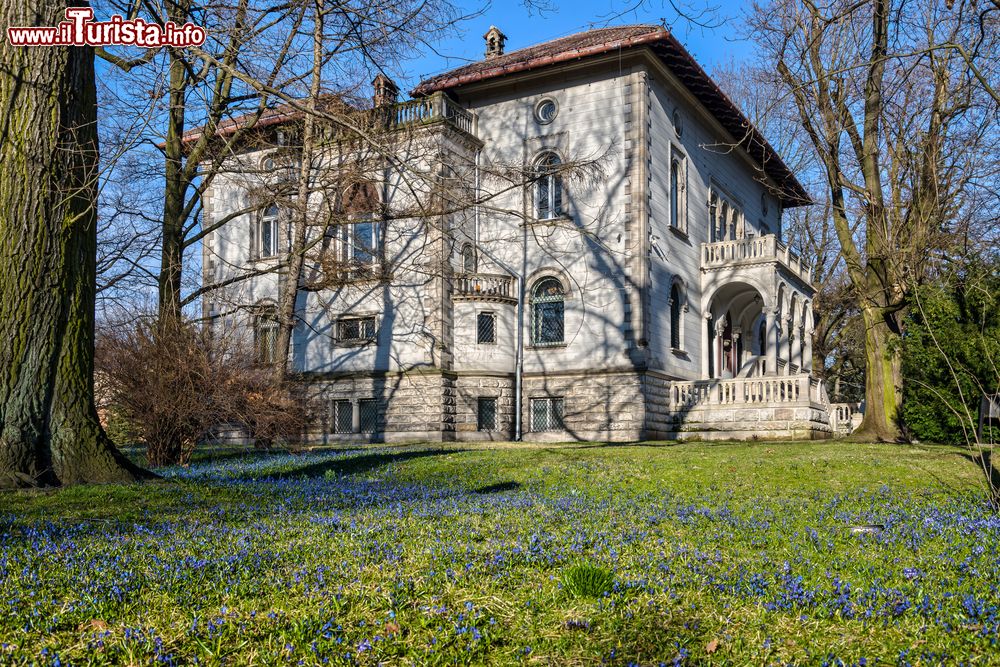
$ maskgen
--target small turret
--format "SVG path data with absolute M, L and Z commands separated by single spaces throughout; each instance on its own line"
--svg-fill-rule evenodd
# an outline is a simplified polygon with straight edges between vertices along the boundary
M 397 102 L 399 91 L 398 86 L 388 77 L 384 73 L 379 73 L 372 82 L 373 88 L 373 103 L 375 107 L 389 106 Z
M 503 55 L 505 42 L 507 38 L 506 35 L 495 26 L 491 25 L 490 29 L 483 35 L 486 42 L 486 46 L 485 55 L 486 59 L 491 59 Z

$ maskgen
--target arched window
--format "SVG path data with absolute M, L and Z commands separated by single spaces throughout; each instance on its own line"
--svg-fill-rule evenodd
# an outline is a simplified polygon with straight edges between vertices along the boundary
M 560 158 L 553 152 L 546 152 L 541 155 L 535 163 L 536 177 L 536 219 L 541 220 L 547 220 L 559 217 L 563 214 L 563 202 L 562 179 L 558 172 L 561 162 Z
M 467 243 L 462 247 L 462 268 L 464 273 L 476 273 L 476 259 L 475 250 L 471 244 Z
M 758 338 L 758 349 L 760 355 L 767 355 L 767 325 L 766 318 L 762 315 L 759 322 L 757 340 Z
M 680 167 L 677 160 L 671 161 L 670 179 L 670 223 L 672 227 L 679 228 L 679 198 L 680 176 Z
M 278 255 L 278 238 L 279 210 L 276 204 L 271 204 L 262 211 L 256 223 L 255 235 L 256 241 L 255 253 L 257 258 L 268 258 Z
M 710 222 L 710 241 L 715 242 L 719 240 L 718 226 L 719 210 L 719 200 L 718 195 L 714 192 L 712 192 L 709 200 Z
M 256 361 L 261 364 L 274 364 L 276 360 L 276 350 L 278 330 L 277 312 L 275 306 L 265 305 L 258 308 L 253 320 L 254 349 Z
M 535 285 L 531 293 L 532 309 L 532 343 L 536 345 L 546 345 L 563 343 L 564 337 L 564 290 L 559 280 L 550 277 L 539 280 Z
M 679 284 L 675 282 L 671 288 L 670 297 L 670 334 L 671 348 L 677 350 L 681 350 L 682 314 L 682 296 Z

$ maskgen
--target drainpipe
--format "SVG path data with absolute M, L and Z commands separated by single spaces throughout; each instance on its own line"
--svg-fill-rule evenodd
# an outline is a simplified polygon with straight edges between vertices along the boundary
M 480 206 L 479 202 L 480 194 L 480 166 L 481 148 L 477 148 L 475 155 L 475 178 L 474 193 L 476 205 L 474 211 L 474 247 L 478 255 L 480 243 Z
M 523 356 L 524 284 L 523 275 L 516 275 L 518 293 L 517 314 L 516 359 L 515 384 L 515 441 L 521 441 L 523 436 L 522 415 L 522 399 Z

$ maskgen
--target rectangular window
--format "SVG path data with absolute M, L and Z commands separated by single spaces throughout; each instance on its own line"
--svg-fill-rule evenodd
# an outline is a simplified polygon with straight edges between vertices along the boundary
M 371 276 L 378 257 L 376 224 L 373 220 L 367 219 L 342 225 L 340 231 L 340 260 L 344 267 L 344 279 L 357 279 Z
M 492 431 L 496 430 L 496 398 L 479 397 L 478 401 L 477 422 L 477 427 L 479 431 Z
M 493 312 L 482 312 L 477 315 L 477 344 L 491 344 L 496 343 L 496 314 Z
M 378 412 L 376 399 L 363 399 L 358 401 L 360 433 L 372 433 L 378 430 Z
M 279 214 L 277 206 L 271 205 L 262 212 L 257 222 L 256 234 L 257 240 L 257 258 L 263 258 L 275 257 L 278 253 L 278 236 Z
M 338 342 L 357 342 L 370 341 L 376 339 L 376 323 L 374 315 L 356 318 L 346 318 L 338 320 L 337 325 L 337 338 Z
M 545 431 L 559 430 L 563 429 L 563 417 L 564 399 L 561 397 L 553 397 L 551 398 L 539 398 L 531 399 L 531 430 L 536 432 Z
M 353 407 L 350 400 L 335 400 L 333 403 L 333 411 L 334 433 L 349 433 L 353 432 Z

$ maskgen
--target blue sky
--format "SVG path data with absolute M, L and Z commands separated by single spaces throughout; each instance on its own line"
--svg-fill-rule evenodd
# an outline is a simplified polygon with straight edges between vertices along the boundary
M 688 0 L 684 10 L 691 15 L 710 9 L 702 18 L 711 27 L 701 27 L 680 17 L 669 1 L 637 2 L 622 2 L 618 0 L 575 0 L 571 2 L 551 0 L 547 10 L 529 9 L 519 0 L 494 0 L 481 15 L 462 24 L 462 36 L 437 44 L 440 55 L 427 54 L 405 64 L 406 77 L 401 83 L 404 90 L 408 89 L 422 78 L 482 58 L 484 46 L 482 36 L 491 25 L 497 25 L 507 36 L 508 51 L 595 27 L 633 23 L 665 23 L 705 69 L 711 71 L 717 63 L 748 58 L 752 53 L 752 44 L 743 38 L 739 28 L 743 3 L 710 4 L 702 0 Z M 482 5 L 462 5 L 464 11 L 471 12 Z

